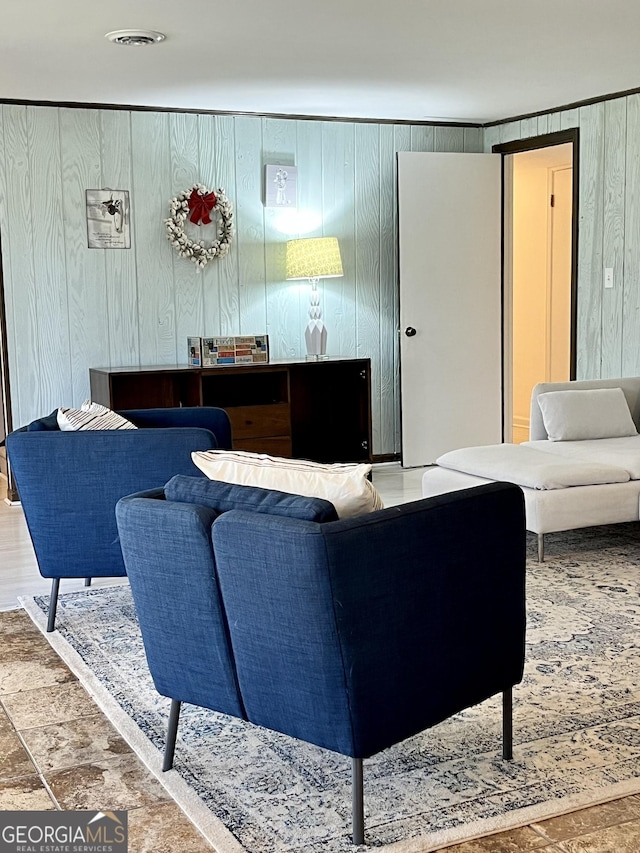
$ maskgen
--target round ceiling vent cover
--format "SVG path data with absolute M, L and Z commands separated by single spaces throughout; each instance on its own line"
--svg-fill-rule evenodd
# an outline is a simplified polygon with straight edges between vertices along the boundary
M 119 30 L 106 33 L 105 38 L 116 44 L 130 46 L 142 46 L 151 45 L 165 40 L 166 36 L 162 33 L 156 31 L 146 30 Z

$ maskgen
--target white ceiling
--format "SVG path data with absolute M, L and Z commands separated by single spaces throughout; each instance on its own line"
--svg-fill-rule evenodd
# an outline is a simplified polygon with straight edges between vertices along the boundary
M 141 105 L 205 110 L 394 119 L 486 122 L 640 87 L 640 0 L 296 0 L 21 0 L 0 0 L 0 98 L 10 99 Z M 108 30 L 146 28 L 164 31 L 167 41 L 150 47 L 117 47 L 103 39 Z

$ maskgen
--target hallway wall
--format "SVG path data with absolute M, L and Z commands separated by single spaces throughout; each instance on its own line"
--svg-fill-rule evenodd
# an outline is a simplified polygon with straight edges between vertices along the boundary
M 487 128 L 484 133 L 484 151 L 492 151 L 492 145 L 576 127 L 580 128 L 579 169 L 580 179 L 579 192 L 577 370 L 577 379 L 640 375 L 640 214 L 640 95 L 636 94 L 566 111 L 557 112 Z M 614 288 L 603 289 L 603 271 L 606 266 L 614 269 Z

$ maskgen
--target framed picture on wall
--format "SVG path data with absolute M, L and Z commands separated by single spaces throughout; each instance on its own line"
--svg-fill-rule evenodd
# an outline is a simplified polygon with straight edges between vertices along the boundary
M 265 188 L 264 192 L 265 208 L 297 208 L 297 167 L 284 165 L 265 165 Z
M 131 245 L 130 240 L 130 216 L 129 191 L 105 189 L 86 189 L 86 209 L 88 244 L 88 248 L 111 249 L 129 249 Z

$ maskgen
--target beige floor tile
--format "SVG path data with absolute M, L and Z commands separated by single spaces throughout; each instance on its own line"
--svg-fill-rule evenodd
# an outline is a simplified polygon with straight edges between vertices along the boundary
M 26 744 L 41 772 L 64 769 L 82 764 L 87 764 L 131 752 L 128 745 L 101 713 L 97 713 L 93 716 L 83 717 L 54 725 L 25 729 L 22 734 Z
M 4 711 L 0 708 L 0 780 L 7 780 L 28 775 L 33 775 L 35 769 L 15 730 Z
M 130 753 L 110 759 L 55 772 L 47 772 L 44 776 L 60 806 L 64 809 L 96 809 L 103 810 L 132 809 L 170 800 L 166 791 L 155 778 L 142 764 L 135 755 Z
M 165 803 L 133 810 L 128 813 L 129 839 L 129 853 L 179 853 L 203 853 L 214 850 L 195 828 L 175 803 Z
M 586 834 L 594 830 L 616 825 L 628 821 L 640 818 L 640 801 L 635 796 L 622 799 L 584 809 L 555 818 L 533 824 L 535 828 L 551 840 L 556 842 Z
M 36 775 L 0 783 L 0 811 L 15 810 L 19 811 L 42 810 L 52 810 L 56 807 L 40 778 Z
M 0 661 L 0 697 L 16 693 L 69 682 L 76 680 L 74 676 L 68 668 L 48 646 L 39 655 L 38 659 L 25 661 L 26 660 Z
M 2 704 L 14 725 L 20 732 L 24 729 L 72 720 L 84 716 L 90 716 L 96 713 L 97 707 L 78 682 L 69 682 L 64 684 L 11 694 L 2 698 Z
M 540 851 L 544 853 L 555 850 L 548 840 L 542 837 L 528 826 L 489 836 L 457 845 L 453 847 L 446 848 L 446 853 L 527 853 L 527 851 Z
M 24 610 L 14 610 L 12 611 L 3 612 L 1 620 L 3 635 L 17 633 L 30 634 L 34 636 L 41 635 L 39 630 L 28 615 Z M 0 659 L 2 653 L 0 651 Z
M 640 820 L 597 830 L 576 838 L 562 841 L 557 844 L 558 850 L 564 853 L 638 853 L 640 849 Z
M 74 680 L 73 675 L 25 613 L 20 611 L 13 611 L 8 613 L 3 613 L 0 622 L 0 696 L 17 692 Z

